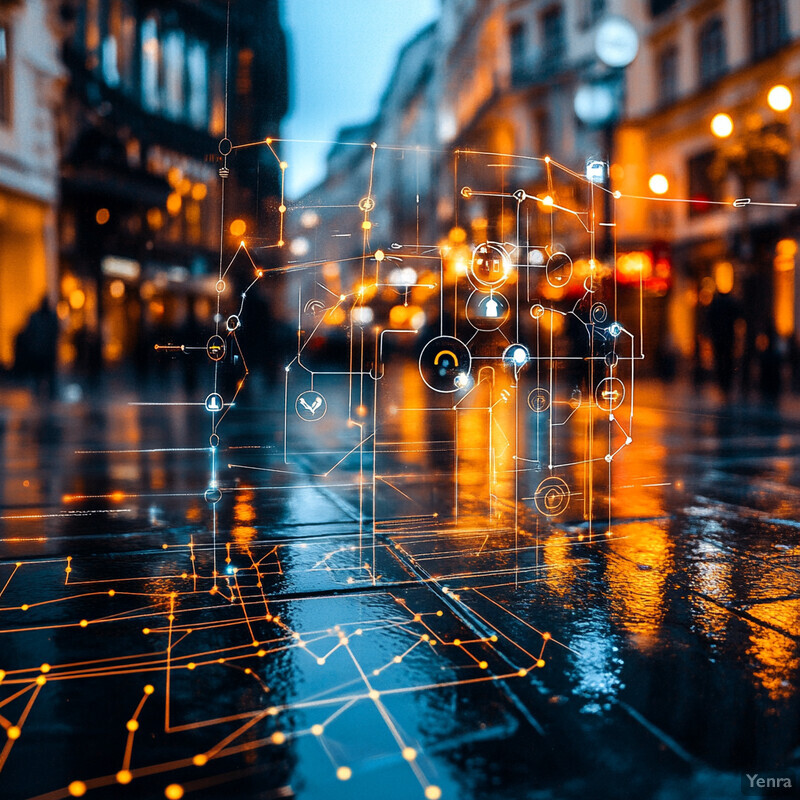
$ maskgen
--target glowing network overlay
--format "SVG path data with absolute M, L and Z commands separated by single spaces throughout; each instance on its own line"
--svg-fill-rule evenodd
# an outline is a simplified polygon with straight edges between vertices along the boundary
M 210 420 L 206 441 L 191 449 L 210 459 L 208 481 L 194 492 L 176 493 L 179 503 L 203 499 L 209 519 L 144 562 L 133 556 L 62 556 L 0 564 L 2 639 L 24 635 L 84 637 L 78 655 L 57 664 L 20 662 L 3 646 L 0 664 L 0 786 L 35 712 L 57 687 L 114 697 L 104 723 L 118 741 L 118 758 L 103 769 L 76 756 L 38 798 L 78 797 L 134 784 L 173 799 L 259 774 L 259 752 L 270 766 L 289 745 L 306 758 L 322 758 L 321 779 L 357 780 L 361 763 L 390 752 L 428 800 L 444 792 L 426 750 L 454 732 L 429 732 L 406 698 L 494 691 L 499 704 L 473 721 L 502 735 L 512 728 L 510 708 L 540 731 L 535 715 L 519 700 L 516 687 L 571 647 L 498 600 L 500 592 L 519 591 L 557 568 L 547 551 L 570 551 L 614 535 L 614 467 L 634 441 L 635 365 L 642 360 L 642 280 L 622 292 L 615 268 L 615 205 L 632 199 L 549 159 L 462 150 L 452 154 L 454 226 L 442 242 L 397 241 L 380 224 L 379 158 L 426 159 L 421 148 L 363 144 L 371 155 L 363 189 L 348 204 L 352 226 L 344 230 L 339 202 L 335 230 L 325 227 L 326 203 L 291 206 L 280 198 L 277 241 L 243 240 L 230 258 L 220 249 L 215 328 L 206 341 L 159 346 L 208 359 L 213 376 L 196 411 Z M 284 279 L 287 302 L 296 303 L 296 348 L 286 358 L 280 458 L 257 455 L 249 464 L 224 438 L 251 370 L 239 336 L 252 287 L 279 275 Z M 278 269 L 258 266 L 263 248 L 287 250 L 287 217 L 307 215 L 320 247 L 331 237 L 345 239 L 351 253 L 339 259 L 291 257 Z M 255 497 L 272 493 L 295 498 L 302 532 L 324 508 L 330 515 L 323 538 L 303 532 L 290 539 L 256 528 Z M 139 504 L 150 494 L 66 497 L 61 517 L 121 512 L 91 509 L 96 500 Z M 236 145 L 226 137 L 220 143 L 223 208 L 231 154 L 239 147 L 267 146 L 286 176 L 274 140 Z M 237 519 L 254 523 L 246 537 L 219 523 L 229 499 Z M 228 286 L 242 265 L 250 277 L 233 303 Z M 417 191 L 413 210 L 418 220 L 424 200 Z M 262 483 L 242 483 L 251 474 L 267 476 Z M 356 589 L 372 592 L 363 606 Z M 472 242 L 467 229 L 487 234 Z

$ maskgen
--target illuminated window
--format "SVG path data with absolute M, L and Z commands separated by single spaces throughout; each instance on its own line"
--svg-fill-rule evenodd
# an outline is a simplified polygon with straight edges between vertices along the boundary
M 132 81 L 132 69 L 136 36 L 136 19 L 131 13 L 128 4 L 125 0 L 111 0 L 108 9 L 108 14 L 106 30 L 101 49 L 101 66 L 104 80 L 110 86 L 117 86 L 121 83 L 129 87 Z
M 156 19 L 152 16 L 148 16 L 141 25 L 141 81 L 143 106 L 150 111 L 158 111 L 160 107 L 159 76 L 160 70 L 160 49 L 158 37 L 158 25 Z
M 658 56 L 658 75 L 659 97 L 661 103 L 665 104 L 673 102 L 677 99 L 679 94 L 678 49 L 676 45 L 669 45 L 660 52 Z
M 783 0 L 751 0 L 751 23 L 750 27 L 752 55 L 753 59 L 760 59 L 778 50 L 786 41 L 786 20 Z
M 704 23 L 700 30 L 698 41 L 701 85 L 708 85 L 723 75 L 727 68 L 727 60 L 724 25 L 721 17 L 713 17 Z
M 185 43 L 184 34 L 177 30 L 171 30 L 164 36 L 163 47 L 163 108 L 167 115 L 175 119 L 180 119 L 184 116 L 185 106 L 184 81 L 185 66 L 184 61 Z
M 190 123 L 197 128 L 204 128 L 208 125 L 209 117 L 209 87 L 208 74 L 209 70 L 208 57 L 208 48 L 206 44 L 194 40 L 188 47 L 187 59 L 189 96 L 188 101 L 188 115 Z
M 563 12 L 561 6 L 555 6 L 542 13 L 542 53 L 544 61 L 555 62 L 560 62 L 565 55 L 566 47 Z
M 11 83 L 10 40 L 9 34 L 9 30 L 6 24 L 0 23 L 0 124 L 8 125 L 11 121 L 11 94 L 12 90 Z

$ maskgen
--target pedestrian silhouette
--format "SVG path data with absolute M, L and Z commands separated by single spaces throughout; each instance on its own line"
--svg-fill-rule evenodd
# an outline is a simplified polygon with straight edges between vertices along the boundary
M 15 368 L 19 374 L 32 378 L 35 389 L 42 398 L 52 398 L 55 393 L 57 346 L 59 327 L 56 314 L 50 307 L 48 299 L 44 297 L 40 305 L 30 316 L 25 326 L 16 339 Z

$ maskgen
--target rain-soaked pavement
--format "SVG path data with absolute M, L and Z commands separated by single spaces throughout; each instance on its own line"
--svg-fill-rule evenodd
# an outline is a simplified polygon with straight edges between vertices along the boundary
M 335 418 L 335 391 L 328 395 L 328 416 L 311 431 L 292 418 L 284 434 L 284 389 L 251 393 L 229 414 L 218 453 L 223 497 L 215 507 L 203 498 L 210 474 L 205 411 L 198 406 L 156 403 L 187 400 L 177 388 L 139 390 L 111 381 L 99 396 L 41 405 L 19 387 L 0 390 L 0 724 L 0 798 L 180 798 L 582 798 L 726 798 L 742 796 L 743 774 L 800 775 L 800 589 L 800 412 L 748 406 L 722 408 L 685 387 L 642 386 L 637 395 L 633 443 L 613 464 L 612 520 L 588 524 L 573 510 L 549 524 L 508 504 L 508 462 L 492 488 L 484 465 L 486 428 L 466 416 L 460 429 L 461 484 L 453 487 L 452 431 L 413 396 L 387 406 L 381 444 L 347 455 L 361 435 Z M 459 523 L 438 510 L 452 510 L 458 490 Z M 374 536 L 371 469 L 376 464 Z

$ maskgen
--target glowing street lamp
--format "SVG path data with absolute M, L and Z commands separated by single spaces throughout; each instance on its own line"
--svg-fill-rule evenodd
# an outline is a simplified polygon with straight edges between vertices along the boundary
M 788 87 L 779 84 L 774 86 L 769 90 L 767 98 L 768 104 L 773 111 L 782 112 L 786 111 L 792 106 L 792 94 Z
M 721 113 L 716 114 L 712 119 L 711 124 L 711 130 L 714 136 L 718 138 L 727 138 L 732 134 L 734 126 L 732 118 L 726 113 Z

